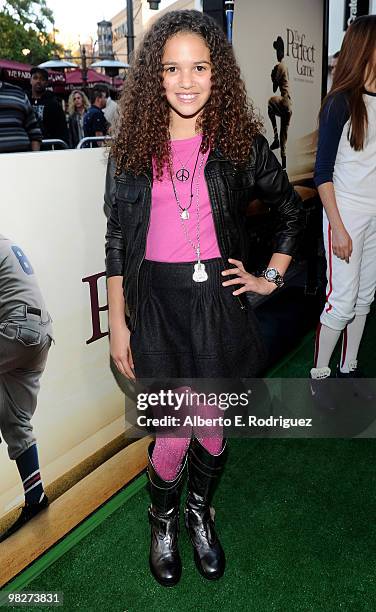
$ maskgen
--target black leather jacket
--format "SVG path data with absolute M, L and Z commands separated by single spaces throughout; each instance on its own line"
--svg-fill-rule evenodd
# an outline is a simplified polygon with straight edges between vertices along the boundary
M 240 170 L 236 170 L 231 162 L 223 157 L 219 151 L 211 151 L 204 170 L 220 252 L 226 268 L 230 267 L 227 261 L 229 257 L 244 261 L 246 254 L 246 243 L 248 239 L 244 222 L 246 209 L 251 199 L 260 198 L 269 206 L 277 210 L 279 220 L 275 237 L 275 251 L 283 254 L 294 255 L 302 225 L 302 211 L 300 198 L 289 182 L 286 174 L 271 151 L 265 138 L 260 134 L 254 140 L 248 164 Z M 114 178 L 114 165 L 110 159 L 107 171 L 105 201 L 105 210 L 109 217 L 106 236 L 106 265 L 107 277 L 119 275 L 123 277 L 124 296 L 130 313 L 129 328 L 134 331 L 137 319 L 137 308 L 139 299 L 138 286 L 139 271 L 146 252 L 146 242 L 150 218 L 152 183 L 152 172 L 136 175 L 126 172 Z M 246 303 L 245 295 L 241 294 L 238 298 L 240 306 L 244 308 Z

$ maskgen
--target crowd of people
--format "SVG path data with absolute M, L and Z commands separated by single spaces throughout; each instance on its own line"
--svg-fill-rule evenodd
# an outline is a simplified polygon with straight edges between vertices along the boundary
M 62 103 L 53 92 L 48 89 L 49 77 L 47 70 L 35 66 L 31 69 L 30 88 L 30 93 L 25 92 L 22 88 L 2 80 L 0 71 L 0 153 L 7 153 L 40 150 L 42 141 L 62 141 L 68 148 L 76 148 L 79 142 L 84 138 L 94 139 L 85 146 L 102 147 L 104 137 L 114 133 L 117 115 L 117 103 L 111 98 L 109 89 L 106 84 L 96 84 L 90 92 L 91 104 L 85 92 L 79 89 L 73 90 L 69 96 L 65 111 Z M 44 148 L 51 148 L 50 143 L 44 142 Z

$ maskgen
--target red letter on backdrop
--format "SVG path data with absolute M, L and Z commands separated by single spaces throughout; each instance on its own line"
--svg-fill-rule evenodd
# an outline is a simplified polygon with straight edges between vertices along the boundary
M 102 333 L 100 326 L 100 311 L 108 311 L 108 303 L 104 306 L 99 306 L 98 285 L 98 279 L 105 276 L 105 271 L 82 279 L 82 282 L 88 282 L 90 290 L 91 309 L 92 323 L 92 331 L 93 329 L 92 337 L 86 341 L 86 344 L 89 344 L 99 339 L 108 335 L 108 331 Z

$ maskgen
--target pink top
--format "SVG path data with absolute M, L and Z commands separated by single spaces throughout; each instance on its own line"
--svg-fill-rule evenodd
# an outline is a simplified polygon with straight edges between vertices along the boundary
M 160 182 L 156 180 L 154 167 L 154 176 L 150 222 L 147 241 L 145 258 L 149 260 L 164 262 L 188 262 L 196 260 L 196 254 L 193 248 L 186 239 L 180 216 L 181 210 L 177 204 L 171 180 L 167 171 Z M 204 174 L 204 168 L 209 154 L 209 150 L 204 156 L 200 178 L 199 169 L 203 154 L 199 153 L 192 189 L 193 197 L 189 212 L 189 219 L 184 222 L 188 230 L 188 235 L 193 243 L 197 245 L 197 183 L 199 188 L 200 220 L 200 244 L 202 260 L 220 257 L 220 253 L 215 230 L 210 201 Z M 172 141 L 173 155 L 173 175 L 175 187 L 180 204 L 182 208 L 188 207 L 190 201 L 191 181 L 201 141 L 201 134 L 188 139 Z M 176 179 L 175 174 L 183 165 L 190 173 L 189 179 L 183 182 Z

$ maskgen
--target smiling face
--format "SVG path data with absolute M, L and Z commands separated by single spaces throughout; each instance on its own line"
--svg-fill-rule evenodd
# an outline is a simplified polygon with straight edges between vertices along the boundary
M 162 57 L 163 73 L 163 82 L 167 100 L 171 109 L 171 124 L 184 122 L 188 119 L 195 121 L 209 99 L 211 91 L 211 73 L 210 52 L 204 41 L 200 36 L 190 33 L 183 33 L 172 36 L 166 43 Z

